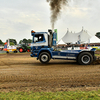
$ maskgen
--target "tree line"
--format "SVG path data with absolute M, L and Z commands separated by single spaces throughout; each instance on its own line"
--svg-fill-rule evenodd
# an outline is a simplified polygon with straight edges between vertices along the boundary
M 19 41 L 19 44 L 23 44 L 27 45 L 33 42 L 31 41 L 33 40 L 29 39 L 24 38 L 24 39 Z
M 16 40 L 17 39 L 9 39 L 10 45 L 12 45 L 23 44 L 27 45 L 31 43 L 32 41 L 33 40 L 29 39 L 23 38 L 25 39 L 20 40 L 18 44 Z M 1 41 L 3 40 L 0 39 L 0 45 L 4 45 L 5 43 Z M 8 42 L 8 40 L 5 41 Z

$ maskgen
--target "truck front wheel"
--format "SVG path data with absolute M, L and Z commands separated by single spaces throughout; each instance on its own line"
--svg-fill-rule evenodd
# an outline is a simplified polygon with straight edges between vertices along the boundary
M 77 59 L 77 62 L 82 65 L 88 65 L 92 63 L 93 61 L 93 57 L 91 53 L 87 52 L 84 52 L 80 54 Z
M 40 52 L 39 59 L 41 63 L 48 63 L 49 62 L 51 58 L 49 53 L 47 52 L 42 52 L 41 54 Z

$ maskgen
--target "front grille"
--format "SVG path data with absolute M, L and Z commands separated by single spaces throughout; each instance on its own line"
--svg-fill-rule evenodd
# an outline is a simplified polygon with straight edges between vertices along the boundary
M 34 50 L 34 53 L 38 53 L 39 51 L 38 50 Z

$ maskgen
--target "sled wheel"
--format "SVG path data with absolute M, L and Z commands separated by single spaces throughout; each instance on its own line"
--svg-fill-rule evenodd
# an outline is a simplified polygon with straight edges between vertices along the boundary
M 47 52 L 43 52 L 39 55 L 39 59 L 41 63 L 48 63 L 49 62 L 51 58 L 49 53 Z
M 88 65 L 92 63 L 93 61 L 93 57 L 91 53 L 87 52 L 85 52 L 81 53 L 78 57 L 77 62 L 81 65 Z
M 14 51 L 14 53 L 17 53 L 17 51 Z
M 8 51 L 5 53 L 10 53 Z

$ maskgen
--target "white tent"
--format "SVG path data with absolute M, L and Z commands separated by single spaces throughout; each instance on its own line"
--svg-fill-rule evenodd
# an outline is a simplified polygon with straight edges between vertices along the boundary
M 58 40 L 58 45 L 65 45 L 67 43 L 63 42 L 62 38 L 59 42 Z
M 100 39 L 98 37 L 94 36 L 93 36 L 89 39 L 87 39 L 89 40 L 84 43 L 100 43 Z
M 79 43 L 77 42 L 81 43 L 84 43 L 85 41 L 89 41 L 87 40 L 91 38 L 91 37 L 86 31 L 82 29 L 83 30 L 77 33 L 73 33 L 68 31 L 67 32 L 62 39 L 65 43 L 77 43 L 75 42 Z
M 65 43 L 71 43 L 76 42 L 75 35 L 74 33 L 67 31 L 67 32 L 62 39 Z

